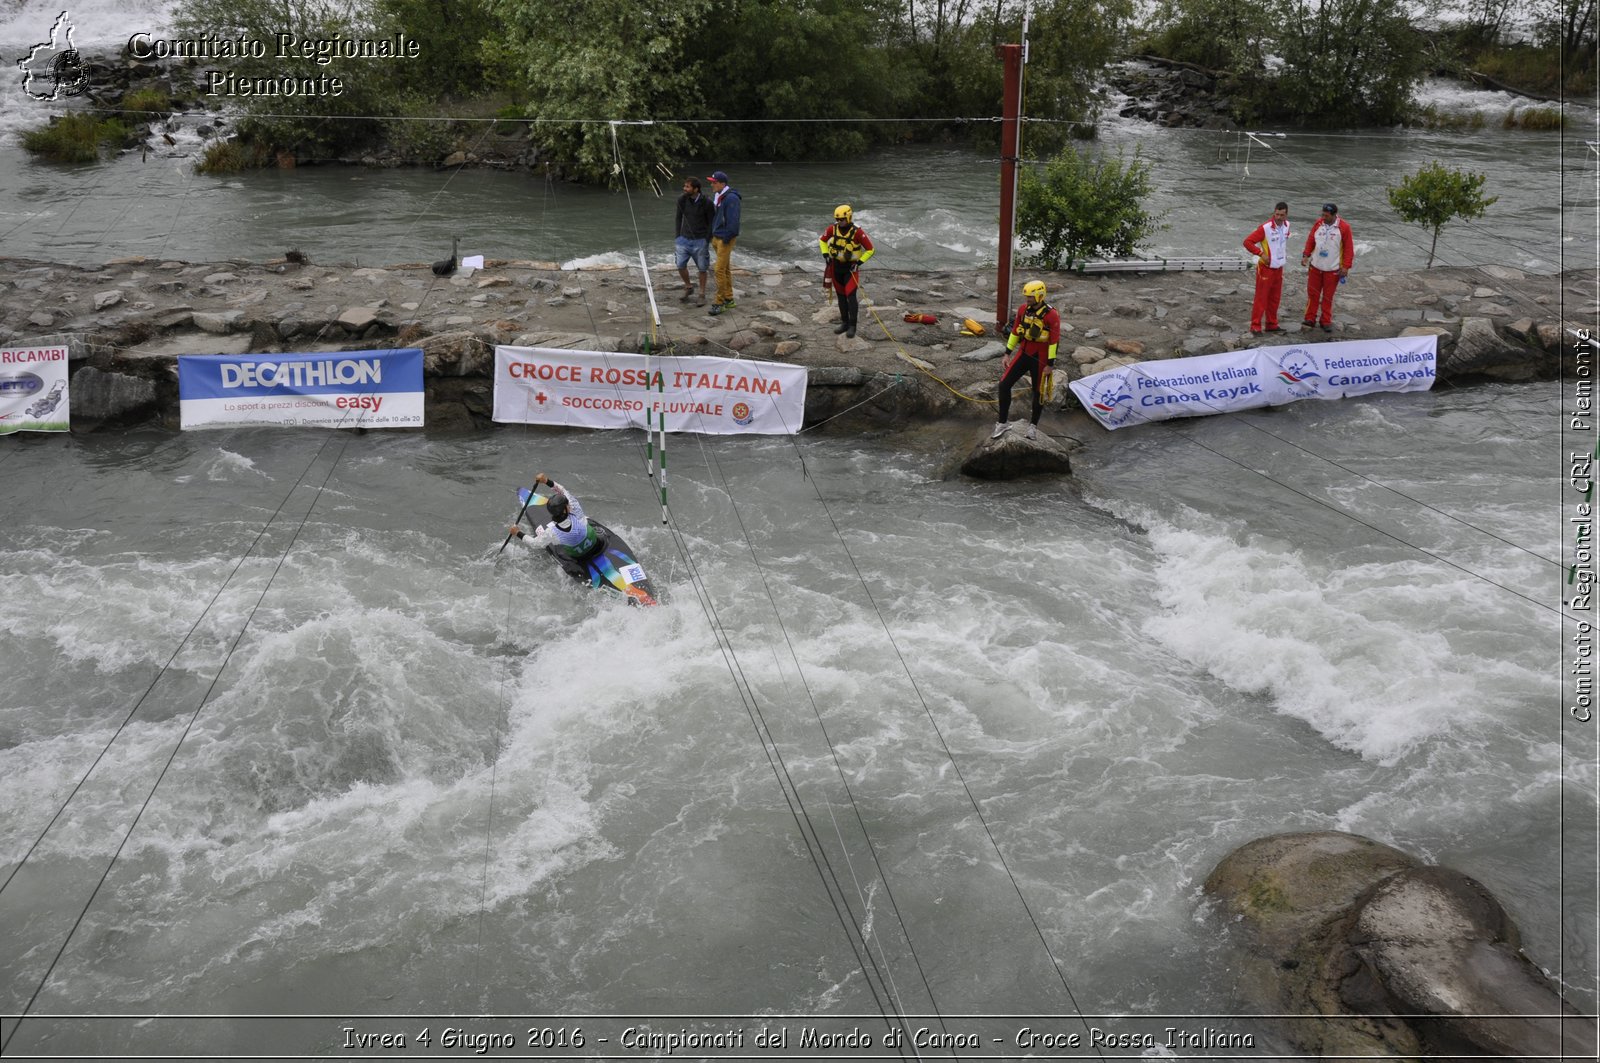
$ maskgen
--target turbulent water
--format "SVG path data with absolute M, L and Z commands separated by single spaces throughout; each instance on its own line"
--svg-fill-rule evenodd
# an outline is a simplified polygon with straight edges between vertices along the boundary
M 1531 955 L 1584 1011 L 1596 1010 L 1594 731 L 1563 728 L 1562 489 L 1567 473 L 1556 384 L 1316 403 L 1097 436 L 1075 459 L 1078 485 L 944 480 L 951 443 L 929 433 L 878 440 L 672 440 L 671 526 L 662 527 L 634 437 L 505 429 L 476 436 L 248 431 L 7 438 L 0 459 L 0 1015 L 5 1054 L 352 1054 L 348 1032 L 417 1034 L 411 1015 L 586 1015 L 590 1054 L 638 1013 L 670 1031 L 688 1014 L 853 1016 L 877 1034 L 901 1023 L 961 1031 L 963 1015 L 1090 1015 L 1094 1024 L 1212 1025 L 1269 1044 L 1198 887 L 1216 860 L 1244 841 L 1274 831 L 1331 828 L 1361 832 L 1481 879 L 1512 911 Z M 305 249 L 318 262 L 432 260 L 461 232 L 464 252 L 588 264 L 665 257 L 672 201 L 551 185 L 525 175 L 310 168 L 215 179 L 194 176 L 195 130 L 180 127 L 173 152 L 85 168 L 39 165 L 15 148 L 15 100 L 0 105 L 0 253 L 90 263 L 130 254 L 205 260 Z M 1548 269 L 1593 265 L 1595 157 L 1575 134 L 1371 134 L 1248 138 L 1108 122 L 1104 140 L 1150 160 L 1168 223 L 1154 253 L 1227 256 L 1277 197 L 1304 223 L 1325 197 L 1342 202 L 1366 268 L 1421 265 L 1426 237 L 1383 213 L 1383 185 L 1432 157 L 1485 172 L 1501 200 L 1481 222 L 1446 230 L 1446 260 Z M 854 201 L 887 270 L 968 267 L 994 258 L 995 162 L 964 152 L 902 149 L 851 162 L 777 166 L 722 159 L 748 197 L 742 264 L 799 262 L 836 201 Z M 548 469 L 639 548 L 667 604 L 638 611 L 581 591 L 519 544 L 497 553 L 518 485 Z M 148 27 L 165 5 L 92 3 L 72 10 L 106 40 Z M 29 1 L 0 23 L 6 47 L 28 37 L 45 8 Z M 1033 1026 L 1083 1034 L 1085 1023 L 1053 1018 Z
M 343 1053 L 344 1028 L 417 1030 L 373 1015 L 851 1015 L 880 1035 L 901 1014 L 969 1015 L 1233 1016 L 1184 1021 L 1270 1037 L 1243 995 L 1198 884 L 1229 849 L 1271 831 L 1334 828 L 1364 833 L 1484 881 L 1520 923 L 1529 953 L 1584 1011 L 1596 1008 L 1594 730 L 1563 727 L 1559 391 L 1527 384 L 1297 406 L 1096 436 L 1076 459 L 1078 485 L 942 480 L 947 444 L 934 437 L 671 440 L 670 527 L 662 527 L 635 436 L 507 429 L 472 437 L 248 431 L 12 438 L 0 461 L 8 503 L 0 519 L 0 844 L 1 1012 L 39 1016 L 4 1028 L 13 1052 Z M 550 470 L 635 544 L 668 600 L 644 611 L 581 590 L 520 544 L 497 555 L 518 482 Z M 303 1022 L 54 1018 L 50 1016 L 327 1015 Z

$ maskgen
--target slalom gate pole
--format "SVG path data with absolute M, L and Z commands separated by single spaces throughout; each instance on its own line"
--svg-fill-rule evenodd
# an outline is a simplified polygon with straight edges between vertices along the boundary
M 666 436 L 664 386 L 664 374 L 658 374 L 657 383 L 660 400 L 658 404 L 660 446 L 659 444 L 661 472 L 659 483 L 662 524 L 668 524 L 666 465 Z

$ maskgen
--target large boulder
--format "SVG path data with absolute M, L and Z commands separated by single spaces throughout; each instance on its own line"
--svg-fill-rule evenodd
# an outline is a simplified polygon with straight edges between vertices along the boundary
M 1424 865 L 1400 850 L 1342 831 L 1274 835 L 1251 842 L 1230 853 L 1207 878 L 1204 888 L 1239 948 L 1243 964 L 1242 991 L 1264 1013 L 1298 1016 L 1285 1022 L 1283 1035 L 1300 1053 L 1327 1056 L 1433 1057 L 1459 1055 L 1595 1057 L 1595 1025 L 1568 1005 L 1540 971 L 1521 952 L 1516 926 L 1485 887 L 1457 871 Z
M 987 433 L 962 464 L 960 470 L 963 474 L 981 479 L 1006 480 L 1032 475 L 1047 474 L 1067 475 L 1071 472 L 1069 454 L 1066 448 L 1041 430 L 1032 438 L 1028 437 L 1025 423 L 1015 422 L 997 439 Z
M 123 372 L 103 370 L 86 364 L 72 373 L 69 383 L 71 417 L 78 427 L 92 427 L 102 423 L 131 421 L 157 412 L 158 389 L 150 379 Z
M 1489 380 L 1511 382 L 1519 382 L 1553 377 L 1558 373 L 1559 359 L 1551 353 L 1514 337 L 1502 336 L 1487 317 L 1468 317 L 1463 320 L 1460 333 L 1452 350 L 1441 353 L 1438 363 L 1439 377 L 1456 382 Z

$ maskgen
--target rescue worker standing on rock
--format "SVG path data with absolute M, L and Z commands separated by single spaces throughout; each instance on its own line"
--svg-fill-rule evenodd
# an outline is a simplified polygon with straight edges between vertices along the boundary
M 1060 317 L 1058 312 L 1046 302 L 1047 290 L 1042 282 L 1035 280 L 1023 285 L 1024 303 L 1018 307 L 1006 348 L 1014 353 L 1003 374 L 998 391 L 998 419 L 991 438 L 999 438 L 1007 429 L 1012 386 L 1026 373 L 1032 377 L 1033 395 L 1031 419 L 1027 429 L 1027 437 L 1033 440 L 1042 411 L 1044 390 L 1050 384 L 1060 336 Z
M 865 231 L 853 223 L 853 209 L 845 203 L 834 210 L 834 222 L 821 236 L 820 247 L 824 260 L 824 287 L 832 290 L 838 299 L 840 323 L 834 330 L 851 338 L 856 337 L 859 307 L 859 279 L 857 271 L 874 253 L 874 246 Z

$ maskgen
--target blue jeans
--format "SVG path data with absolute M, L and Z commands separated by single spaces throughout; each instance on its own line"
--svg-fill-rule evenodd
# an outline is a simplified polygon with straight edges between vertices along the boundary
M 704 239 L 694 240 L 680 236 L 675 239 L 675 267 L 682 270 L 692 258 L 698 271 L 703 273 L 709 271 L 710 263 L 708 241 Z

